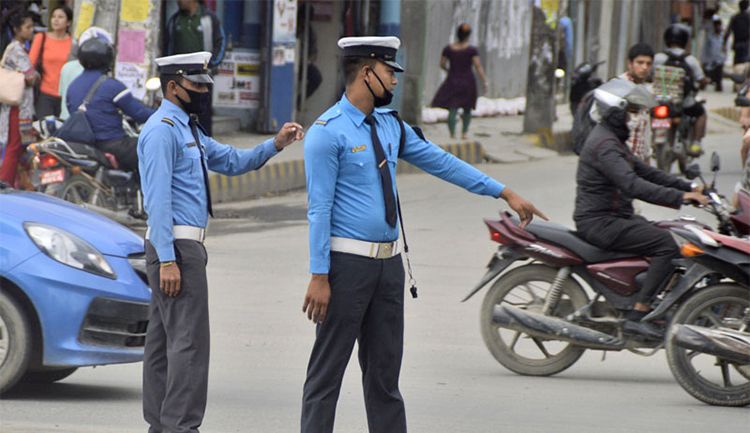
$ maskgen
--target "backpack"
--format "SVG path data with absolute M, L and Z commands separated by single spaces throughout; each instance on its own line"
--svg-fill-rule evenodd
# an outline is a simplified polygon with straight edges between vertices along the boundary
M 573 151 L 579 156 L 588 136 L 596 125 L 596 123 L 590 115 L 591 110 L 595 101 L 593 89 L 583 96 L 576 110 L 571 131 L 571 138 L 573 145 Z
M 655 66 L 654 73 L 653 89 L 657 99 L 666 100 L 670 100 L 679 105 L 686 95 L 690 94 L 693 89 L 693 84 L 692 71 L 686 59 L 689 54 L 686 52 L 678 56 L 668 53 L 664 53 L 668 56 L 666 62 L 662 65 Z

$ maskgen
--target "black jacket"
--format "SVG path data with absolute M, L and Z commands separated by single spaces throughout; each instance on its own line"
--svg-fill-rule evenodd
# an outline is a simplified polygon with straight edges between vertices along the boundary
M 677 208 L 681 206 L 683 193 L 691 190 L 691 184 L 648 165 L 639 160 L 615 134 L 600 123 L 592 131 L 585 143 L 580 155 L 577 172 L 577 190 L 574 217 L 577 225 L 590 218 L 602 217 L 629 218 L 634 214 L 632 200 L 636 199 L 663 206 Z

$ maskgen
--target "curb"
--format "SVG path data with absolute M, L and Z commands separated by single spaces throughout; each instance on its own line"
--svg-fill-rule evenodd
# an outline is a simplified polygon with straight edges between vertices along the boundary
M 736 107 L 723 107 L 721 108 L 712 109 L 711 112 L 715 113 L 723 117 L 739 123 L 740 119 L 740 108 Z
M 300 159 L 267 164 L 261 168 L 239 176 L 227 176 L 214 173 L 210 175 L 210 184 L 212 200 L 215 203 L 234 201 L 273 195 L 304 188 L 305 182 L 304 160 Z M 471 164 L 486 162 L 485 150 L 480 143 L 474 141 L 441 145 L 440 147 L 461 159 Z M 401 160 L 396 171 L 400 174 L 418 173 L 422 170 Z

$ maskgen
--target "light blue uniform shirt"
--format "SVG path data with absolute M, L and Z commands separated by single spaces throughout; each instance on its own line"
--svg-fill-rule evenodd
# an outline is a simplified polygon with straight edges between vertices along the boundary
M 206 228 L 208 219 L 207 196 L 201 165 L 201 155 L 190 129 L 188 113 L 164 98 L 160 107 L 149 119 L 143 128 L 138 141 L 139 168 L 146 212 L 148 213 L 149 239 L 155 248 L 161 262 L 175 260 L 172 225 L 184 225 Z M 272 138 L 252 149 L 240 150 L 218 142 L 207 136 L 199 129 L 198 133 L 206 155 L 208 169 L 227 175 L 237 175 L 262 167 L 277 151 Z
M 370 127 L 365 121 L 365 114 L 351 104 L 344 94 L 339 102 L 329 109 L 309 128 L 304 145 L 305 170 L 308 195 L 308 211 L 310 255 L 310 272 L 316 274 L 327 274 L 330 266 L 330 236 L 374 242 L 391 242 L 399 238 L 398 224 L 392 228 L 385 220 L 385 208 L 381 182 L 372 147 Z M 401 158 L 429 173 L 478 194 L 498 197 L 505 186 L 432 143 L 419 137 L 411 127 L 405 125 L 405 143 Z M 391 109 L 375 109 L 373 115 L 376 119 L 378 136 L 384 149 L 395 190 L 396 186 L 396 171 L 399 155 L 400 127 Z

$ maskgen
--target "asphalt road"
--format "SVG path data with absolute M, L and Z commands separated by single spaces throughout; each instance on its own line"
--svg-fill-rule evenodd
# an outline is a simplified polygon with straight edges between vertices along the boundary
M 478 280 L 497 245 L 490 242 L 481 218 L 494 216 L 504 207 L 501 201 L 472 195 L 424 174 L 399 177 L 405 221 L 421 297 L 406 300 L 406 341 L 401 383 L 411 433 L 453 432 L 492 433 L 739 432 L 750 429 L 750 409 L 713 408 L 691 398 L 673 380 L 662 351 L 648 359 L 629 353 L 608 353 L 603 362 L 601 352 L 588 351 L 574 367 L 552 378 L 520 377 L 497 364 L 483 345 L 478 326 L 478 311 L 483 293 L 465 303 L 458 302 Z M 213 221 L 208 239 L 212 340 L 208 407 L 202 433 L 251 432 L 298 432 L 301 390 L 315 329 L 300 312 L 307 281 L 307 227 L 305 219 L 305 194 L 295 193 L 287 196 L 219 206 L 222 218 Z M 146 432 L 141 416 L 141 364 L 84 368 L 56 385 L 20 387 L 0 401 L 0 431 L 7 433 L 33 433 Z M 556 222 L 571 224 L 576 160 L 572 155 L 532 162 L 479 167 L 533 201 Z M 355 357 L 348 368 L 338 407 L 336 432 L 367 432 L 358 367 Z M 729 192 L 739 177 L 738 132 L 710 135 L 706 147 L 721 152 L 723 166 L 718 182 L 721 190 Z M 646 206 L 643 213 L 651 218 L 674 217 L 679 212 Z M 690 208 L 681 211 L 713 224 L 709 215 Z

